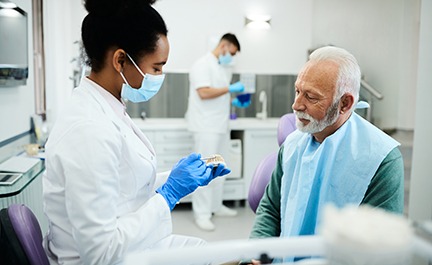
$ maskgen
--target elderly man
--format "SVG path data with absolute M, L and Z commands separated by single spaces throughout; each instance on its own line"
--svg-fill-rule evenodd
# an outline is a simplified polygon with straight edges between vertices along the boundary
M 366 204 L 393 212 L 402 214 L 404 205 L 403 198 L 404 194 L 403 161 L 397 142 L 354 112 L 359 96 L 361 73 L 356 59 L 344 49 L 333 47 L 323 47 L 314 51 L 298 76 L 295 85 L 295 100 L 292 106 L 297 118 L 297 130 L 288 136 L 280 150 L 276 168 L 258 208 L 251 238 L 275 237 L 285 237 L 316 234 L 320 222 L 324 204 L 332 203 L 340 208 L 348 204 Z

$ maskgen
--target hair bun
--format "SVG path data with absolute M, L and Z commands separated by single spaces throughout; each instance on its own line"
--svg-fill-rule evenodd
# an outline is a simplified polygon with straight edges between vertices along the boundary
M 98 15 L 107 15 L 112 14 L 116 12 L 120 9 L 130 6 L 143 5 L 141 4 L 146 3 L 150 5 L 154 4 L 157 0 L 84 0 L 84 6 L 86 10 L 90 13 L 92 13 Z

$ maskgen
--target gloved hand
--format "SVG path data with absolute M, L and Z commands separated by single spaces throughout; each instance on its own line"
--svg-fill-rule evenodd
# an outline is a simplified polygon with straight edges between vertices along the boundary
M 230 85 L 229 86 L 229 91 L 230 93 L 234 93 L 243 92 L 245 88 L 243 84 L 239 81 Z
M 238 98 L 234 98 L 231 103 L 234 107 L 241 108 L 246 108 L 250 106 L 251 104 L 251 100 L 245 102 L 241 102 Z
M 211 175 L 212 173 L 212 178 L 210 179 L 213 179 L 219 176 L 223 176 L 230 173 L 232 171 L 229 168 L 228 169 L 224 163 L 222 163 L 217 166 L 209 165 L 206 167 L 210 167 L 212 168 Z M 206 186 L 208 184 L 207 182 Z
M 214 173 L 212 165 L 207 166 L 201 159 L 201 155 L 199 154 L 193 153 L 187 157 L 180 160 L 173 168 L 165 184 L 164 184 L 155 191 L 164 197 L 168 204 L 171 210 L 175 207 L 176 203 L 182 198 L 197 189 L 197 187 L 206 185 L 216 177 L 229 173 L 229 170 L 222 168 L 220 170 L 216 169 Z

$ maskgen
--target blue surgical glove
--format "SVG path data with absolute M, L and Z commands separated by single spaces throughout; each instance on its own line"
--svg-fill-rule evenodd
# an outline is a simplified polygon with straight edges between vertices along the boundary
M 210 181 L 226 172 L 225 170 L 213 172 L 213 166 L 207 166 L 201 159 L 201 155 L 199 154 L 193 153 L 187 157 L 180 160 L 173 168 L 165 184 L 158 188 L 156 191 L 164 197 L 170 208 L 172 210 L 180 199 L 194 191 L 200 186 L 206 186 Z
M 245 88 L 243 84 L 239 81 L 230 85 L 229 86 L 229 92 L 232 93 L 236 93 L 243 92 Z
M 232 103 L 233 106 L 239 108 L 246 108 L 250 106 L 251 104 L 251 100 L 247 101 L 242 103 L 238 98 L 234 98 L 231 103 Z
M 219 176 L 223 176 L 230 173 L 232 171 L 229 168 L 228 169 L 224 163 L 222 163 L 217 166 L 210 165 L 207 167 L 212 167 L 212 179 L 213 179 Z

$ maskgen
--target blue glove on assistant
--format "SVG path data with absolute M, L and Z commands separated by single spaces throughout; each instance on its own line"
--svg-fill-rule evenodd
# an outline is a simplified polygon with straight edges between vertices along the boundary
M 243 84 L 239 81 L 230 85 L 229 86 L 229 92 L 232 93 L 236 93 L 243 92 L 245 88 Z
M 245 102 L 241 102 L 238 98 L 234 98 L 231 103 L 232 103 L 233 106 L 239 108 L 246 108 L 250 106 L 251 104 L 251 100 L 249 100 Z
M 228 174 L 230 170 L 222 167 L 220 170 L 214 169 L 212 165 L 207 166 L 201 159 L 201 155 L 199 154 L 193 153 L 187 157 L 180 160 L 173 168 L 165 184 L 164 184 L 155 191 L 162 195 L 167 202 L 171 210 L 172 210 L 180 199 L 194 191 L 200 186 L 205 186 L 216 177 L 224 174 Z

